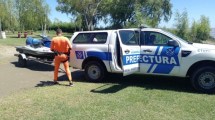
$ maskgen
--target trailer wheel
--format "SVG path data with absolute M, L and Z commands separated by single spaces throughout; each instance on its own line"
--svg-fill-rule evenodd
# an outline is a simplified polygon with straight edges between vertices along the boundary
M 91 61 L 87 63 L 85 67 L 85 78 L 89 81 L 94 82 L 98 82 L 102 81 L 105 77 L 107 73 L 106 69 L 105 68 L 101 63 L 95 61 Z
M 205 66 L 207 67 L 203 67 L 195 71 L 191 78 L 191 82 L 194 88 L 199 91 L 204 93 L 208 93 L 210 94 L 215 92 L 215 68 L 213 67 Z
M 19 55 L 18 58 L 18 66 L 21 67 L 26 67 L 27 65 L 27 60 L 22 57 L 22 55 Z

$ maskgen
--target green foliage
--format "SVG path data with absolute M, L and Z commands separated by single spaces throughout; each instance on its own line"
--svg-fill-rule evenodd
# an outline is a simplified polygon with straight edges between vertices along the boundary
M 124 27 L 137 26 L 141 24 L 146 24 L 150 25 L 154 27 L 158 25 L 158 24 L 163 18 L 166 22 L 167 21 L 169 20 L 172 13 L 171 11 L 172 5 L 171 6 L 170 0 L 159 0 L 161 1 L 153 0 L 95 0 L 82 0 L 78 1 L 64 0 L 58 0 L 59 6 L 58 4 L 57 10 L 58 10 L 65 13 L 73 15 L 77 19 L 74 21 L 82 21 L 82 27 L 85 26 L 88 30 L 92 30 L 93 26 L 97 24 L 99 20 L 104 20 L 106 24 L 107 22 L 111 23 L 112 28 L 120 28 Z
M 135 21 L 133 20 L 129 20 L 127 19 L 125 23 L 124 27 L 129 28 L 137 27 L 142 24 L 148 24 L 146 23 L 147 21 L 145 18 L 144 20 L 144 16 L 141 12 L 141 5 L 137 0 L 134 4 L 134 14 L 135 12 L 134 17 Z M 115 24 L 114 26 L 116 26 Z
M 114 23 L 111 25 L 115 28 L 120 28 L 126 26 L 137 26 L 141 24 L 145 24 L 149 25 L 153 27 L 156 27 L 161 20 L 163 19 L 166 21 L 168 21 L 169 20 L 172 13 L 171 10 L 172 6 L 170 2 L 170 0 L 159 0 L 161 1 L 153 0 L 109 0 L 110 2 L 105 5 L 107 8 L 106 12 L 111 16 L 111 23 Z
M 70 23 L 58 21 L 59 22 L 55 22 L 50 25 L 49 30 L 54 30 L 54 31 L 58 29 L 58 28 L 62 29 L 63 32 L 73 33 L 74 32 L 77 30 L 78 30 L 78 25 L 77 27 L 74 23 Z
M 33 0 L 26 2 L 26 0 L 15 0 L 16 8 L 17 18 L 19 22 L 19 30 L 36 30 L 43 26 L 45 26 L 46 23 L 47 25 L 49 21 L 48 19 L 48 15 L 50 10 L 48 5 L 46 4 L 44 0 Z
M 181 14 L 178 12 L 176 12 L 176 14 L 175 21 L 176 21 L 175 25 L 175 29 L 169 29 L 163 28 L 175 34 L 183 39 L 194 42 L 198 42 L 199 43 L 209 39 L 210 37 L 210 32 L 211 28 L 210 27 L 210 23 L 209 18 L 203 15 L 201 17 L 199 21 L 197 22 L 194 20 L 192 23 L 191 27 L 189 29 L 189 23 L 188 16 L 186 11 L 185 11 Z
M 99 11 L 100 11 L 100 4 L 105 0 L 72 0 L 74 1 L 68 0 L 57 0 L 58 4 L 59 4 L 56 9 L 59 11 L 69 14 L 70 14 L 75 17 L 76 17 L 75 20 L 79 26 L 80 28 L 80 21 L 82 25 L 81 27 L 85 27 L 85 29 L 90 30 L 94 30 L 94 27 L 96 23 L 97 23 L 99 19 L 101 19 Z
M 204 41 L 207 40 L 210 36 L 210 29 L 211 31 L 210 26 L 209 18 L 204 16 L 201 16 L 199 24 L 197 27 L 197 34 L 196 32 L 197 36 L 197 39 L 202 40 L 200 41 Z
M 2 12 L 0 12 L 0 19 L 3 30 L 10 30 L 12 31 L 17 30 L 21 31 L 28 30 L 37 30 L 41 27 L 43 26 L 43 27 L 47 25 L 45 24 L 49 24 L 50 20 L 48 18 L 49 10 L 50 12 L 49 7 L 45 2 L 45 0 L 31 0 L 26 2 L 26 0 L 0 0 L 0 9 L 4 11 Z
M 176 30 L 175 31 L 175 34 L 183 39 L 185 39 L 189 41 L 196 42 L 201 42 L 206 40 L 209 39 L 210 35 L 210 25 L 209 18 L 204 16 L 201 16 L 199 23 L 194 20 L 190 28 L 189 29 L 189 24 L 188 15 L 186 11 L 180 14 L 177 10 L 176 14 L 175 19 L 176 22 L 175 25 Z M 174 30 L 172 30 L 173 34 L 174 32 L 173 32 Z
M 209 39 L 210 35 L 210 25 L 209 18 L 205 17 L 206 16 L 201 16 L 200 20 L 198 21 L 200 22 L 197 22 L 193 21 L 191 28 L 189 37 L 191 41 L 196 42 L 201 42 Z
M 188 37 L 190 37 L 190 41 L 196 42 L 200 42 L 197 38 L 197 31 L 199 27 L 198 26 L 198 25 L 195 20 L 194 20 L 192 24 L 190 32 L 190 36 Z
M 175 20 L 176 22 L 175 27 L 177 28 L 176 33 L 176 35 L 182 38 L 182 39 L 186 39 L 187 41 L 188 37 L 189 25 L 188 15 L 186 11 L 182 12 L 184 13 L 179 13 L 177 10 Z
M 0 16 L 0 30 L 5 30 L 7 29 L 12 30 L 16 29 L 16 28 L 18 25 L 15 12 L 14 6 L 15 4 L 14 5 L 14 0 L 0 0 L 0 11 L 1 9 Z

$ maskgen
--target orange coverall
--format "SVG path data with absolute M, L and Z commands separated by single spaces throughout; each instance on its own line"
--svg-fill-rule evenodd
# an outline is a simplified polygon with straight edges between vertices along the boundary
M 62 53 L 69 53 L 69 51 L 72 47 L 70 41 L 69 43 L 69 39 L 63 36 L 56 36 L 58 37 L 54 37 L 51 42 L 51 47 L 49 48 L 53 51 L 56 51 Z M 66 54 L 59 54 L 55 56 L 54 63 L 55 66 L 54 71 L 54 81 L 56 82 L 58 78 L 58 72 L 60 64 L 63 63 L 67 76 L 70 82 L 72 81 L 72 78 L 71 73 L 69 67 L 68 57 L 70 57 Z

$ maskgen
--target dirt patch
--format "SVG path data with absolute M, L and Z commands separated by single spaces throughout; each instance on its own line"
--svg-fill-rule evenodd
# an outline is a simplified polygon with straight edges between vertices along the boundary
M 21 90 L 27 90 L 35 87 L 39 87 L 44 85 L 46 83 L 52 82 L 54 76 L 53 72 L 54 68 L 53 64 L 45 64 L 33 61 L 28 61 L 27 63 L 27 67 L 23 68 L 17 66 L 18 57 L 15 57 L 14 54 L 18 53 L 15 47 L 9 46 L 0 45 L 0 77 L 0 99 L 6 96 Z M 61 70 L 59 70 L 59 76 L 58 74 L 59 82 L 65 81 L 67 85 L 68 84 L 68 80 L 66 74 Z M 83 71 L 81 74 L 77 74 L 78 76 L 81 75 L 82 77 Z M 63 65 L 61 63 L 61 67 L 63 70 Z M 72 73 L 75 70 L 71 69 Z M 76 78 L 74 74 L 73 79 Z
M 0 54 L 0 58 L 10 57 L 14 55 L 16 52 L 17 54 L 15 47 L 10 46 L 6 46 L 0 45 L 0 52 L 1 50 Z

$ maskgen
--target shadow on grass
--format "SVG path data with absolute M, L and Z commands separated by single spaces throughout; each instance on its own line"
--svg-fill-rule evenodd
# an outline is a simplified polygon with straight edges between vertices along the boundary
M 82 80 L 84 79 L 83 76 L 83 71 L 78 70 L 73 72 L 72 73 L 73 80 L 75 80 L 77 82 L 86 82 Z M 59 72 L 64 72 L 65 74 L 61 76 L 58 77 L 58 80 L 59 84 L 57 85 L 64 86 L 68 86 L 69 88 L 69 84 L 64 85 L 66 84 L 63 84 L 59 83 L 62 81 L 68 81 L 68 83 L 69 83 L 68 79 L 65 72 L 62 70 Z M 53 84 L 54 86 L 53 81 L 40 81 L 40 83 L 39 83 L 34 87 L 40 87 L 53 86 Z
M 52 82 L 54 81 L 40 81 L 40 83 L 39 83 L 34 87 L 43 87 L 56 85 Z
M 106 84 L 104 85 L 103 85 L 95 89 L 92 89 L 91 92 L 96 93 L 100 93 L 104 94 L 115 93 L 128 87 L 129 87 L 129 85 L 117 84 L 119 85 L 113 84 Z
M 76 71 L 72 72 L 72 77 L 75 82 L 87 82 L 85 81 L 84 80 L 83 71 L 79 70 L 74 70 Z M 59 69 L 59 72 L 61 72 L 65 73 L 64 75 L 58 77 L 58 82 L 61 84 L 58 84 L 64 86 L 68 86 L 70 85 L 68 84 L 64 85 L 66 84 L 62 84 L 59 82 L 64 81 L 68 81 L 68 83 L 70 82 L 69 81 L 66 75 L 66 73 L 63 71 L 65 70 Z M 53 85 L 53 81 L 47 81 L 49 80 L 45 81 L 40 81 L 40 83 L 39 83 L 34 87 L 41 87 L 52 86 Z
M 60 83 L 56 84 L 55 85 L 53 81 L 40 81 L 40 83 L 39 83 L 34 87 L 41 87 L 54 86 L 56 85 L 61 86 L 68 86 L 69 88 L 69 84 L 62 84 Z
M 104 81 L 101 82 L 104 84 L 99 87 L 91 90 L 91 92 L 96 93 L 108 94 L 109 93 L 115 93 L 128 87 L 140 87 L 145 89 L 146 90 L 153 90 L 155 89 L 160 90 L 164 90 L 181 92 L 196 93 L 196 92 L 192 87 L 188 78 L 170 77 L 160 76 L 140 75 L 132 75 L 123 77 L 121 74 L 109 74 Z M 80 71 L 76 71 L 72 72 L 73 80 L 76 82 L 87 82 L 84 77 L 84 72 L 79 70 Z M 64 80 L 67 79 L 66 75 L 62 75 L 64 76 L 62 76 L 58 78 Z
M 192 87 L 188 78 L 169 77 L 162 76 L 158 76 L 140 75 L 131 75 L 126 77 L 122 77 L 122 75 L 117 74 L 113 74 L 108 77 L 104 83 L 108 86 L 108 84 L 113 83 L 113 85 L 109 87 L 103 87 L 105 89 L 99 88 L 95 88 L 97 89 L 92 90 L 92 92 L 99 93 L 113 93 L 119 91 L 120 89 L 124 89 L 128 87 L 140 87 L 145 89 L 146 90 L 153 90 L 155 89 L 160 90 L 164 90 L 182 92 L 186 92 L 193 93 L 195 92 Z
M 145 89 L 146 90 L 151 90 L 155 89 L 160 90 L 164 90 L 182 92 L 195 93 L 195 91 L 192 87 L 188 78 L 169 77 L 159 76 L 139 75 L 132 75 L 124 77 L 120 74 L 109 74 L 104 81 L 101 82 L 104 84 L 97 88 L 92 89 L 91 92 L 96 93 L 100 93 L 104 94 L 111 93 L 115 93 L 128 87 L 140 87 Z M 45 64 L 33 61 L 28 61 L 27 66 L 26 68 L 31 70 L 34 71 L 52 71 L 54 70 L 54 66 L 50 64 Z M 76 70 L 72 72 L 73 81 L 78 82 L 87 82 L 84 77 L 84 72 L 80 70 Z M 64 75 L 63 75 L 58 77 L 59 82 L 60 81 L 67 81 L 68 79 L 65 73 Z M 47 84 L 49 85 L 49 81 L 42 81 L 36 86 L 40 87 L 39 86 L 41 87 Z M 11 62 L 16 66 L 17 66 L 17 62 Z M 65 71 L 60 69 L 59 72 L 64 72 Z

